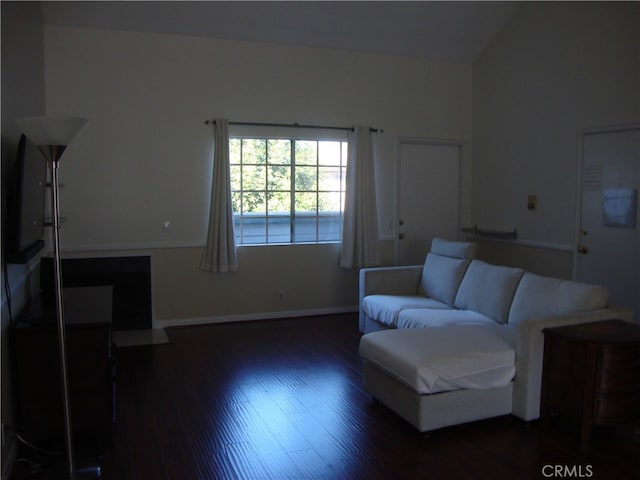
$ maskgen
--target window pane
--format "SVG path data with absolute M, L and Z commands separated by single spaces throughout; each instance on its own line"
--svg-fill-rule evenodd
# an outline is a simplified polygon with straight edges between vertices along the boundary
M 317 165 L 317 141 L 304 141 L 300 140 L 295 142 L 295 161 L 296 165 Z
M 268 141 L 268 162 L 271 164 L 282 164 L 291 165 L 291 140 L 280 140 L 272 139 Z
M 234 217 L 235 229 L 236 235 L 241 234 L 240 243 L 245 244 L 262 244 L 266 242 L 266 228 L 265 217 L 261 215 L 257 216 L 250 215 L 246 215 Z
M 242 196 L 241 192 L 232 192 L 232 206 L 234 214 L 240 214 L 242 211 L 242 205 L 241 200 Z
M 229 139 L 229 148 L 230 164 L 236 164 L 240 163 L 241 156 L 241 152 L 240 148 L 241 144 L 241 139 Z
M 241 214 L 234 214 L 233 218 L 234 222 L 234 231 L 236 238 L 241 238 L 242 232 L 242 218 L 243 218 Z
M 290 191 L 291 187 L 291 166 L 268 166 L 267 169 L 267 188 L 270 190 L 283 190 Z
M 322 216 L 318 218 L 318 241 L 339 241 L 341 236 L 342 222 L 342 216 L 338 213 L 337 215 L 327 216 Z
M 243 212 L 244 214 L 251 213 L 258 213 L 266 216 L 266 200 L 264 192 L 242 192 Z
M 318 176 L 319 174 L 318 183 L 318 191 L 341 191 L 341 171 L 340 167 L 319 167 Z
M 266 167 L 262 166 L 243 165 L 242 170 L 242 180 L 243 182 L 242 186 L 243 190 L 264 190 L 266 187 Z
M 340 192 L 318 192 L 318 208 L 319 212 L 328 213 L 334 213 L 340 215 L 342 204 L 342 197 Z
M 334 165 L 339 166 L 341 161 L 341 142 L 333 141 L 319 141 L 319 165 Z
M 342 142 L 342 163 L 345 167 L 346 166 L 348 159 L 348 142 Z
M 243 236 L 242 239 L 241 244 L 246 245 L 264 245 L 266 242 L 266 235 L 260 235 L 256 236 Z
M 299 193 L 299 192 L 295 194 L 295 204 L 296 214 L 299 215 L 306 213 L 315 213 L 317 210 L 317 196 L 315 192 L 307 193 Z
M 277 214 L 289 214 L 291 209 L 291 192 L 274 192 L 270 191 L 268 194 L 268 208 L 270 215 Z
M 266 161 L 266 139 L 242 139 L 242 147 L 243 164 L 264 164 Z
M 230 168 L 230 173 L 231 187 L 232 191 L 241 191 L 241 180 L 242 170 L 240 166 L 232 165 Z
M 313 191 L 317 189 L 317 167 L 300 166 L 296 166 L 295 173 L 295 187 L 296 191 Z
M 316 242 L 316 223 L 317 217 L 314 215 L 298 215 L 295 219 L 294 231 L 295 233 L 294 241 L 297 243 Z
M 291 217 L 289 216 L 281 217 L 277 216 L 275 217 L 269 217 L 267 222 L 268 232 L 268 243 L 291 243 Z

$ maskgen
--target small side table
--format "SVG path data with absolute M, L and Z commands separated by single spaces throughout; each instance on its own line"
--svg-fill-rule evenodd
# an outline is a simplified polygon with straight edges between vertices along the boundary
M 541 416 L 546 419 L 554 413 L 581 421 L 581 445 L 584 449 L 588 444 L 592 425 L 614 425 L 630 423 L 640 419 L 640 326 L 620 320 L 609 320 L 544 329 L 545 340 L 541 404 Z

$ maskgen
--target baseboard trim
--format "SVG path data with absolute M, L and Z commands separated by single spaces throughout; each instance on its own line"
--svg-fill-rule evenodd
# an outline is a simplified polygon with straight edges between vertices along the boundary
M 268 312 L 262 312 L 243 314 L 225 315 L 202 317 L 195 317 L 179 319 L 155 320 L 154 324 L 154 328 L 163 328 L 181 326 L 189 326 L 222 323 L 261 320 L 271 320 L 285 318 L 302 317 L 346 313 L 353 313 L 358 312 L 358 306 L 343 306 L 317 309 L 291 310 Z

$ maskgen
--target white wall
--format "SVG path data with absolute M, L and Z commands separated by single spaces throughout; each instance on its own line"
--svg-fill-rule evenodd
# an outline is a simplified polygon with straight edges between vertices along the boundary
M 68 219 L 61 233 L 65 249 L 110 253 L 120 249 L 141 249 L 152 252 L 158 268 L 154 275 L 156 318 L 165 320 L 236 315 L 276 309 L 334 308 L 357 304 L 357 280 L 355 272 L 339 272 L 336 249 L 328 247 L 243 249 L 239 275 L 205 275 L 197 271 L 201 249 L 205 239 L 210 179 L 211 130 L 202 122 L 218 116 L 232 120 L 337 125 L 365 124 L 385 129 L 376 139 L 381 236 L 388 236 L 393 217 L 395 142 L 396 136 L 469 139 L 471 135 L 471 65 L 439 63 L 388 56 L 169 35 L 116 32 L 47 26 L 45 30 L 47 113 L 84 115 L 91 121 L 66 152 L 60 167 L 62 215 Z M 301 276 L 278 268 L 294 259 L 310 292 L 290 305 L 271 305 L 278 284 L 298 288 Z M 246 303 L 245 275 L 256 281 L 251 304 Z M 178 308 L 167 303 L 188 296 L 191 305 Z M 170 282 L 160 270 L 171 263 Z M 170 232 L 163 232 L 162 223 L 171 220 Z M 223 306 L 215 297 L 230 300 Z
M 513 20 L 473 65 L 473 166 L 472 221 L 483 228 L 506 229 L 517 228 L 519 237 L 530 244 L 565 252 L 565 271 L 571 272 L 571 255 L 574 231 L 576 184 L 577 134 L 580 128 L 637 122 L 640 118 L 640 4 L 633 2 L 536 2 L 523 4 Z M 538 207 L 535 212 L 527 211 L 527 197 L 530 193 L 538 196 Z

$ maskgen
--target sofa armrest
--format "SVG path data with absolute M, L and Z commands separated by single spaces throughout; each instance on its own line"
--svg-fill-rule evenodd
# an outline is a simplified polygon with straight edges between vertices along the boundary
M 606 308 L 591 311 L 559 316 L 523 320 L 517 324 L 516 365 L 516 373 L 514 381 L 513 400 L 513 407 L 512 414 L 524 420 L 533 420 L 539 418 L 543 364 L 544 342 L 544 335 L 543 330 L 547 328 L 612 319 L 620 319 L 633 322 L 633 312 L 626 309 Z
M 412 265 L 410 266 L 384 267 L 366 268 L 361 269 L 359 275 L 359 320 L 360 330 L 364 332 L 364 313 L 362 309 L 362 303 L 365 296 L 377 294 L 396 295 L 416 295 L 423 268 L 423 265 Z
M 423 265 L 413 265 L 411 266 L 387 267 L 365 268 L 360 270 L 359 285 L 360 302 L 365 296 L 374 294 L 397 295 L 415 295 L 420 281 Z

